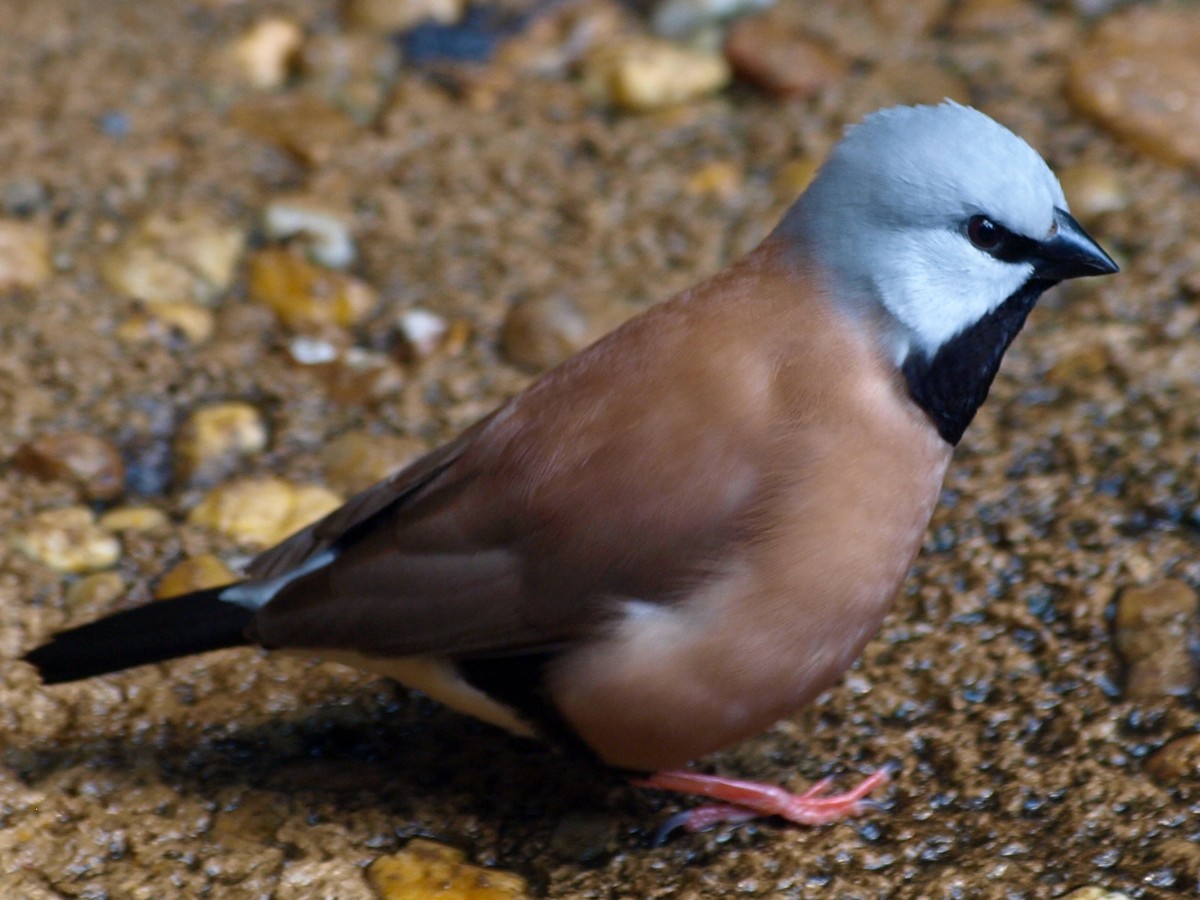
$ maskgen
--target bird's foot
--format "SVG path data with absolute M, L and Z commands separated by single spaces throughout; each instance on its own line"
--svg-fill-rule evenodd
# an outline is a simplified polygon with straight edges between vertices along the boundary
M 887 765 L 877 770 L 847 793 L 829 794 L 832 778 L 822 779 L 803 793 L 793 794 L 778 786 L 732 779 L 684 770 L 667 770 L 633 782 L 638 786 L 707 797 L 723 802 L 699 806 L 671 817 L 657 832 L 656 843 L 660 843 L 678 827 L 690 832 L 704 831 L 724 822 L 737 823 L 760 817 L 777 816 L 794 823 L 809 826 L 821 825 L 863 813 L 873 806 L 865 797 L 890 779 L 893 769 Z

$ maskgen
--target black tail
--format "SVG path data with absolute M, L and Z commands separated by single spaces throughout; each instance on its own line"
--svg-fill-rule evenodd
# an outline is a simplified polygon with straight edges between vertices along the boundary
M 216 649 L 250 644 L 244 633 L 254 615 L 253 611 L 218 598 L 224 588 L 213 588 L 155 602 L 108 616 L 88 624 L 59 633 L 48 642 L 28 653 L 24 659 L 38 669 L 44 683 L 57 684 Z

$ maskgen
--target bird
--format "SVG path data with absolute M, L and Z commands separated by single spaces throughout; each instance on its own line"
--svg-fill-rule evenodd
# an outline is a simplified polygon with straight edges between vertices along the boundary
M 801 793 L 688 767 L 709 754 L 751 737 L 815 700 L 854 662 L 879 628 L 921 546 L 953 452 L 986 396 L 1006 351 L 1044 291 L 1067 279 L 1116 273 L 1119 266 L 1071 215 L 1059 181 L 1037 151 L 1011 131 L 972 107 L 946 102 L 879 110 L 847 129 L 803 192 L 759 246 L 705 281 L 639 314 L 542 376 L 464 432 L 249 562 L 242 581 L 128 609 L 58 634 L 26 655 L 47 686 L 211 650 L 249 645 L 311 654 L 387 676 L 481 720 L 585 754 L 642 786 L 706 798 L 672 823 L 692 831 L 763 816 L 814 826 L 861 813 L 891 773 L 885 766 L 840 795 L 824 780 Z

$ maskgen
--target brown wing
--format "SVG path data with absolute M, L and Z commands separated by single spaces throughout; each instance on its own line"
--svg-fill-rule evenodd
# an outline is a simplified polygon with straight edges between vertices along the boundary
M 731 551 L 759 483 L 755 464 L 769 435 L 771 368 L 758 347 L 737 339 L 727 316 L 706 314 L 685 296 L 632 322 L 547 376 L 468 432 L 254 562 L 252 574 L 259 579 L 282 574 L 319 550 L 339 544 L 337 560 L 289 584 L 258 614 L 257 635 L 268 646 L 351 649 L 372 654 L 500 655 L 560 645 L 586 632 L 625 599 L 664 603 L 682 594 Z

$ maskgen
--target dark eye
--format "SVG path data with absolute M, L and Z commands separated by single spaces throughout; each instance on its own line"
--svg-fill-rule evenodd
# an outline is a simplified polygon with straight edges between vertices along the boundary
M 989 253 L 999 247 L 1004 237 L 1004 229 L 983 215 L 975 215 L 968 220 L 966 229 L 969 240 L 979 249 Z

